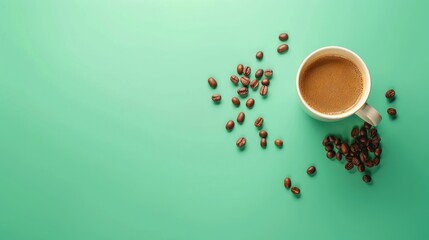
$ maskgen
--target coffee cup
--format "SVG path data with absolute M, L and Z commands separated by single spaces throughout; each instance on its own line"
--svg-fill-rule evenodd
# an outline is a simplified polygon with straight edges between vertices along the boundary
M 328 46 L 316 50 L 306 57 L 299 68 L 296 78 L 296 83 L 298 95 L 304 108 L 309 115 L 317 119 L 325 121 L 335 121 L 340 120 L 355 114 L 365 121 L 374 126 L 378 125 L 382 118 L 380 114 L 366 102 L 370 94 L 371 84 L 370 74 L 365 63 L 357 54 L 350 50 L 342 47 L 334 46 Z

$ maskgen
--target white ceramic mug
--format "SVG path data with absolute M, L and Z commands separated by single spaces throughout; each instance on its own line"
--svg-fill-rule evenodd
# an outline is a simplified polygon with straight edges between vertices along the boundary
M 372 107 L 368 104 L 366 102 L 369 96 L 371 85 L 370 75 L 367 67 L 361 58 L 355 53 L 343 47 L 331 46 L 327 46 L 319 49 L 311 53 L 302 63 L 297 73 L 296 80 L 297 91 L 302 104 L 303 104 L 306 111 L 314 118 L 325 121 L 334 121 L 343 119 L 354 114 L 358 115 L 360 118 L 374 126 L 378 125 L 382 118 L 380 114 Z M 352 61 L 358 68 L 362 75 L 363 81 L 363 90 L 361 96 L 356 105 L 347 111 L 334 115 L 326 114 L 318 111 L 309 106 L 301 94 L 300 85 L 300 78 L 304 69 L 316 60 L 325 56 L 338 56 Z

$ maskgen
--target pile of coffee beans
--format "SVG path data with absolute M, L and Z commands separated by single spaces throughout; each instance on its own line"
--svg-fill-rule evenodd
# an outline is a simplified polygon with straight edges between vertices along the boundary
M 395 98 L 396 94 L 395 90 L 391 89 L 390 89 L 386 91 L 385 96 L 390 102 L 393 102 Z M 388 115 L 393 119 L 396 118 L 397 114 L 397 110 L 394 108 L 388 108 L 387 111 Z
M 359 172 L 366 172 L 366 168 L 371 168 L 379 165 L 382 151 L 381 144 L 381 139 L 376 128 L 365 122 L 360 128 L 354 127 L 351 131 L 352 140 L 350 144 L 338 137 L 330 135 L 323 139 L 322 144 L 326 151 L 327 158 L 332 159 L 335 157 L 339 162 L 344 157 L 347 161 L 344 168 L 349 171 L 356 167 Z M 368 183 L 372 180 L 368 173 L 364 175 L 363 181 Z

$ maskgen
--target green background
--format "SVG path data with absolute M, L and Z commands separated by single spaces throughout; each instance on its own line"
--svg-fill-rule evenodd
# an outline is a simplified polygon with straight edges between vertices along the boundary
M 126 0 L 44 0 L 36 1 L 0 0 L 0 239 L 339 239 L 428 239 L 427 221 L 429 210 L 428 158 L 425 140 L 429 118 L 426 91 L 428 87 L 428 5 L 417 1 L 268 1 Z M 328 45 L 339 45 L 357 52 L 368 65 L 373 82 L 369 103 L 379 110 L 384 118 L 378 128 L 382 138 L 383 152 L 381 164 L 372 170 L 373 182 L 370 186 L 362 182 L 360 173 L 344 171 L 344 162 L 327 160 L 320 140 L 328 133 L 348 135 L 351 127 L 362 122 L 356 117 L 333 123 L 320 122 L 309 117 L 300 107 L 295 88 L 295 75 L 301 61 L 313 50 Z M 257 103 L 252 110 L 233 107 L 230 101 L 236 90 L 229 80 L 239 62 L 257 68 L 273 68 L 274 74 L 266 100 L 251 91 Z M 264 116 L 269 145 L 265 151 L 259 147 L 259 137 L 252 123 L 257 116 Z M 246 111 L 246 121 L 228 134 L 224 127 L 227 120 L 234 119 L 239 111 Z M 283 187 L 283 180 L 287 175 L 303 190 L 300 198 L 295 197 Z M 289 51 L 282 55 L 276 53 L 281 31 L 289 33 Z M 387 102 L 383 93 L 390 88 L 396 89 L 398 98 L 392 103 Z M 240 152 L 234 145 L 239 136 L 248 138 L 247 148 Z M 388 107 L 398 108 L 398 119 L 390 120 L 385 112 Z M 314 164 L 319 171 L 313 178 L 306 175 L 306 168 Z M 214 90 L 207 85 L 210 75 L 218 79 L 219 87 Z M 222 93 L 223 101 L 218 105 L 211 103 L 213 93 Z M 273 146 L 273 139 L 284 138 L 285 145 L 281 150 Z M 257 50 L 264 50 L 265 58 L 259 62 L 254 58 Z

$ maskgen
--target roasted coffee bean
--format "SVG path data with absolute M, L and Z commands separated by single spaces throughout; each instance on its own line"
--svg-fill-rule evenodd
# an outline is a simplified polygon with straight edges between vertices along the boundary
M 239 78 L 235 75 L 231 75 L 230 78 L 231 82 L 236 85 L 238 84 L 239 80 Z
M 249 78 L 245 76 L 244 76 L 240 78 L 240 81 L 244 87 L 245 87 L 249 86 L 250 82 Z
M 359 129 L 357 128 L 353 128 L 351 132 L 351 137 L 356 138 L 359 134 Z
M 299 195 L 300 193 L 300 189 L 297 187 L 293 187 L 292 186 L 291 191 L 294 195 Z
M 353 165 L 358 166 L 360 163 L 361 165 L 361 161 L 356 157 L 353 157 L 352 160 Z
M 242 87 L 238 89 L 237 92 L 241 97 L 246 97 L 248 94 L 248 89 L 246 87 Z
M 339 152 L 337 152 L 336 155 L 336 159 L 339 161 L 343 160 L 342 159 L 342 154 Z
M 314 166 L 310 166 L 307 170 L 307 174 L 309 175 L 313 175 L 316 171 L 316 168 Z
M 373 144 L 371 143 L 367 146 L 367 150 L 370 152 L 374 152 L 375 150 L 375 148 Z
M 335 137 L 331 135 L 329 136 L 328 137 L 328 141 L 332 143 L 334 143 L 336 139 L 335 138 Z
M 371 141 L 374 145 L 378 145 L 380 143 L 381 139 L 379 136 L 374 136 L 376 137 L 373 137 Z
M 378 166 L 380 162 L 380 158 L 379 157 L 375 157 L 373 160 L 373 164 L 376 166 Z
M 376 148 L 374 152 L 374 155 L 378 157 L 381 155 L 382 151 L 382 149 L 380 148 Z
M 350 151 L 354 153 L 358 152 L 359 151 L 359 147 L 357 143 L 353 143 L 350 147 Z
M 216 94 L 212 95 L 212 100 L 215 102 L 220 102 L 221 100 L 221 95 L 219 94 Z
M 263 52 L 262 51 L 258 51 L 256 54 L 256 58 L 259 60 L 261 60 L 263 57 Z
M 250 86 L 252 89 L 256 89 L 259 85 L 259 84 L 258 80 L 255 79 L 250 82 Z
M 347 143 L 343 143 L 341 146 L 341 151 L 343 154 L 347 154 L 349 151 L 349 147 Z
M 334 151 L 328 151 L 326 155 L 329 159 L 330 159 L 334 158 L 336 154 L 335 153 Z
M 371 137 L 375 137 L 376 136 L 378 132 L 377 133 L 377 129 L 373 128 L 372 127 L 369 131 L 369 133 Z
M 209 77 L 211 78 L 208 78 L 208 84 L 211 86 L 209 87 L 216 88 L 217 87 L 217 83 L 215 79 L 213 77 Z
M 235 125 L 234 121 L 230 120 L 226 123 L 226 126 L 225 126 L 228 131 L 232 130 L 233 129 Z
M 238 64 L 237 69 L 237 73 L 240 75 L 242 75 L 244 70 L 244 66 L 242 64 Z
M 261 117 L 258 117 L 255 121 L 254 123 L 255 127 L 259 128 L 263 126 L 263 121 L 265 120 Z
M 239 138 L 236 142 L 237 147 L 242 148 L 244 147 L 246 143 L 246 139 L 244 137 L 240 137 L 242 138 Z
M 261 147 L 265 148 L 267 146 L 267 142 L 266 138 L 261 138 L 260 143 Z
M 366 162 L 368 158 L 368 157 L 367 153 L 361 152 L 360 155 L 360 159 L 362 162 Z
M 260 130 L 259 132 L 259 136 L 262 138 L 267 138 L 268 134 L 265 130 Z
M 345 169 L 348 170 L 349 170 L 353 169 L 354 165 L 350 162 L 347 162 L 345 165 Z
M 262 85 L 260 89 L 260 94 L 261 96 L 265 96 L 268 92 L 268 87 L 264 85 Z
M 255 103 L 255 100 L 253 98 L 249 98 L 246 102 L 246 105 L 249 109 L 253 107 Z
M 364 125 L 363 125 L 365 129 L 369 129 L 373 126 L 367 122 L 365 122 Z
M 395 91 L 392 89 L 388 90 L 385 94 L 385 97 L 389 99 L 393 99 L 395 96 Z
M 236 106 L 238 106 L 236 107 L 240 106 L 240 101 L 237 97 L 233 97 L 232 99 L 232 103 Z
M 335 145 L 341 145 L 341 138 L 337 138 L 334 142 Z
M 261 82 L 262 85 L 269 86 L 270 82 L 270 80 L 268 79 L 263 79 Z
M 280 139 L 276 139 L 274 142 L 275 145 L 280 148 L 283 146 L 283 141 Z
M 264 75 L 268 78 L 271 78 L 273 74 L 273 70 L 269 69 L 268 69 L 264 71 Z
M 329 142 L 327 137 L 323 139 L 322 144 L 324 146 L 326 146 Z
M 284 184 L 285 188 L 289 189 L 291 186 L 291 179 L 288 177 L 287 176 L 284 180 Z
M 362 137 L 366 137 L 367 136 L 367 132 L 365 128 L 363 126 L 360 130 L 359 135 Z
M 349 162 L 351 162 L 353 157 L 354 156 L 348 155 L 346 155 L 346 160 Z
M 258 80 L 259 79 L 263 76 L 264 72 L 263 69 L 259 69 L 255 72 L 255 76 Z
M 241 122 L 242 124 L 245 118 L 245 116 L 244 112 L 240 112 L 237 117 L 237 122 L 241 124 Z
M 326 151 L 332 151 L 333 149 L 333 144 L 330 143 L 326 145 L 325 148 Z
M 279 40 L 281 41 L 285 41 L 288 40 L 288 34 L 286 33 L 281 33 L 279 36 Z
M 277 51 L 279 53 L 283 53 L 287 51 L 288 49 L 288 45 L 286 44 L 282 44 L 278 46 Z
M 362 178 L 363 181 L 367 183 L 371 182 L 372 179 L 371 176 L 367 175 L 364 175 Z
M 251 73 L 251 67 L 247 66 L 244 68 L 244 72 L 243 72 L 245 76 L 249 77 Z
M 395 108 L 389 108 L 388 107 L 387 112 L 390 116 L 396 116 L 397 112 Z
M 368 161 L 364 163 L 365 166 L 369 168 L 371 168 L 375 165 L 372 163 L 374 162 Z
M 358 164 L 358 171 L 360 172 L 364 172 L 365 171 L 365 167 L 364 164 L 360 164 L 359 166 Z

